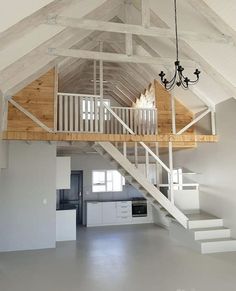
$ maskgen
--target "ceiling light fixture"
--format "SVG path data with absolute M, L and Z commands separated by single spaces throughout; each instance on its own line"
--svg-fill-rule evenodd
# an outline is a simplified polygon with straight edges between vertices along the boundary
M 175 30 L 176 50 L 176 61 L 174 62 L 175 68 L 175 72 L 173 78 L 169 81 L 165 78 L 165 74 L 162 70 L 159 75 L 161 79 L 161 83 L 164 85 L 165 89 L 169 91 L 175 87 L 176 84 L 179 88 L 180 86 L 185 89 L 188 89 L 189 85 L 193 85 L 197 83 L 199 79 L 200 72 L 197 68 L 193 74 L 196 76 L 196 80 L 192 80 L 187 77 L 183 74 L 184 69 L 185 68 L 180 65 L 179 56 L 179 52 L 178 35 L 177 16 L 177 7 L 176 0 L 174 0 L 175 20 Z

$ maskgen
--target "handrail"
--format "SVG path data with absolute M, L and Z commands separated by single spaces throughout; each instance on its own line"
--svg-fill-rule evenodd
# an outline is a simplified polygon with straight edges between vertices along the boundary
M 188 187 L 194 187 L 198 188 L 199 186 L 199 184 L 197 183 L 189 183 L 175 184 L 174 182 L 173 186 Z M 160 184 L 157 186 L 162 187 L 169 187 L 169 184 Z
M 59 92 L 57 94 L 58 96 L 63 95 L 69 96 L 82 97 L 95 97 L 99 98 L 102 96 L 98 95 L 84 94 L 69 93 L 65 93 Z
M 170 173 L 170 169 L 166 166 L 164 162 L 162 162 L 160 158 L 143 142 L 139 142 L 144 148 L 159 164 L 169 173 Z M 103 105 L 121 124 L 130 134 L 135 135 L 134 131 L 131 130 L 120 118 L 111 108 L 104 103 Z
M 157 111 L 157 109 L 155 108 L 150 108 L 144 107 L 140 108 L 132 107 L 124 107 L 112 106 L 109 108 L 114 109 L 120 109 L 118 108 L 133 110 L 150 110 Z
M 183 128 L 176 133 L 178 135 L 182 134 L 184 132 L 199 121 L 200 120 L 209 113 L 211 112 L 211 109 L 209 108 L 206 110 L 197 117 L 194 119 L 188 124 Z

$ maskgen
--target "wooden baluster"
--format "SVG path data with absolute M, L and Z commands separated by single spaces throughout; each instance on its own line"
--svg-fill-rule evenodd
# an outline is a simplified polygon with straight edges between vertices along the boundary
M 122 120 L 125 121 L 123 122 L 127 124 L 125 120 L 125 115 L 126 117 L 125 113 L 126 109 L 124 108 L 120 110 L 122 110 Z M 120 126 L 124 128 L 123 129 L 121 133 L 125 134 L 125 130 L 126 131 L 124 127 L 122 125 Z
M 110 119 L 111 127 L 110 125 L 111 129 L 111 132 L 109 133 L 114 134 L 114 117 L 111 113 L 110 115 Z M 113 110 L 114 112 L 114 107 Z
M 130 126 L 131 130 L 135 132 L 134 128 L 133 127 L 133 115 L 134 109 L 131 108 L 129 114 L 130 112 Z
M 70 94 L 69 99 L 69 130 L 70 132 L 74 131 L 74 106 L 73 102 L 74 100 L 74 96 L 71 96 Z
M 91 95 L 90 100 L 90 132 L 93 132 L 94 113 L 94 99 Z
M 142 134 L 145 135 L 146 124 L 147 116 L 147 114 L 146 116 L 147 110 L 146 109 L 142 109 Z
M 88 132 L 88 97 L 85 97 L 85 132 Z
M 63 101 L 64 97 L 63 95 L 59 95 L 59 103 L 58 101 L 59 105 L 59 131 L 63 131 Z
M 97 98 L 94 98 L 94 120 L 95 126 L 94 124 L 95 130 L 96 134 L 98 131 L 98 102 Z
M 75 98 L 75 112 L 74 110 L 75 114 L 75 131 L 77 132 L 79 128 L 79 109 L 78 100 L 78 96 L 74 96 Z
M 129 118 L 129 114 L 132 109 L 130 109 L 126 108 L 126 123 L 128 126 L 129 127 L 130 127 Z M 127 133 L 128 133 L 128 132 L 127 131 Z
M 68 131 L 68 97 L 66 94 L 64 97 L 64 131 Z
M 141 131 L 142 121 L 142 114 L 141 109 L 138 109 L 138 121 L 137 119 L 138 127 L 138 134 L 141 135 Z
M 80 97 L 80 132 L 83 132 L 84 127 L 83 125 L 84 121 L 83 116 L 84 118 L 84 97 Z

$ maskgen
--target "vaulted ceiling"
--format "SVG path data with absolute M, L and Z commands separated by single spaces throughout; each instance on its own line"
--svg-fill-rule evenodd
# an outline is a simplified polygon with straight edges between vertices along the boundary
M 60 91 L 78 93 L 94 93 L 94 60 L 57 56 L 51 53 L 50 48 L 70 48 L 89 51 L 99 51 L 102 42 L 104 52 L 125 54 L 125 34 L 106 31 L 80 28 L 54 24 L 53 16 L 57 15 L 69 18 L 98 20 L 141 25 L 142 18 L 141 7 L 141 0 L 40 0 L 36 1 L 26 0 L 21 0 L 21 5 L 12 11 L 13 0 L 4 3 L 4 15 L 1 19 L 0 31 L 0 89 L 5 97 L 9 98 L 40 75 L 53 66 L 58 65 Z M 181 38 L 180 45 L 180 59 L 192 62 L 186 70 L 190 75 L 197 66 L 202 72 L 200 82 L 187 91 L 177 88 L 172 92 L 194 111 L 200 111 L 206 104 L 212 106 L 231 97 L 236 97 L 236 76 L 234 70 L 236 63 L 236 21 L 234 16 L 236 11 L 236 5 L 234 0 L 223 1 L 219 0 L 178 0 L 179 29 Z M 149 84 L 154 78 L 158 79 L 159 72 L 163 69 L 171 75 L 173 67 L 169 65 L 151 63 L 147 64 L 104 61 L 104 93 L 113 98 L 122 105 L 129 106 Z M 133 35 L 133 50 L 135 55 L 157 57 L 175 60 L 175 48 L 174 39 L 170 35 L 157 37 L 151 36 Z M 151 11 L 151 26 L 174 30 L 173 0 L 149 0 Z M 99 77 L 99 68 L 97 62 L 96 71 Z

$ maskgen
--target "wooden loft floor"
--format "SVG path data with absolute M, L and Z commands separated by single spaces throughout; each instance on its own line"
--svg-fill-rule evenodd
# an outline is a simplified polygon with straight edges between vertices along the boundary
M 26 131 L 28 132 L 14 131 L 5 131 L 3 134 L 3 139 L 8 140 L 17 140 L 38 141 L 42 140 L 43 141 L 98 141 L 124 142 L 141 142 L 139 141 L 148 142 L 158 142 L 166 146 L 169 141 L 172 141 L 176 147 L 192 147 L 196 145 L 196 143 L 213 143 L 218 141 L 218 135 L 173 135 L 169 134 L 157 135 L 146 135 L 114 134 L 86 133 L 56 133 L 38 132 Z
M 122 120 L 131 127 L 136 134 L 129 134 L 118 124 L 119 126 L 114 125 L 113 132 L 108 122 L 112 123 L 112 118 L 105 120 L 105 128 L 101 134 L 99 128 L 95 129 L 97 113 L 86 112 L 90 119 L 86 121 L 82 116 L 86 113 L 80 109 L 84 106 L 82 102 L 85 100 L 85 107 L 89 107 L 87 102 L 99 102 L 91 97 L 79 98 L 81 96 L 73 96 L 72 103 L 68 95 L 64 100 L 62 95 L 57 96 L 57 71 L 53 69 L 33 82 L 13 97 L 8 106 L 8 112 L 7 127 L 3 135 L 3 139 L 8 140 L 47 141 L 100 141 L 123 142 L 158 142 L 160 147 L 167 147 L 169 141 L 173 142 L 173 148 L 190 148 L 196 147 L 198 142 L 217 142 L 218 137 L 214 135 L 196 135 L 194 126 L 188 128 L 182 135 L 175 135 L 171 134 L 171 107 L 169 95 L 158 82 L 154 83 L 157 109 L 146 112 L 140 129 L 138 125 L 134 126 L 135 119 L 133 109 L 121 107 L 113 109 L 120 118 Z M 177 100 L 175 101 L 176 118 L 176 127 L 177 131 L 181 129 L 192 121 L 194 117 L 192 112 Z M 74 116 L 77 109 L 77 119 L 71 119 L 68 112 L 73 112 Z M 144 129 L 143 122 L 145 121 L 148 129 Z M 75 121 L 80 122 L 75 129 Z M 156 119 L 158 119 L 158 130 L 156 124 Z M 64 121 L 59 121 L 62 116 Z M 139 117 L 139 112 L 135 112 Z M 71 124 L 73 124 L 73 128 L 71 130 Z M 93 106 L 97 107 L 97 103 Z M 132 123 L 130 118 L 132 115 Z M 65 118 L 67 121 L 65 126 Z M 115 127 L 119 127 L 118 131 Z

